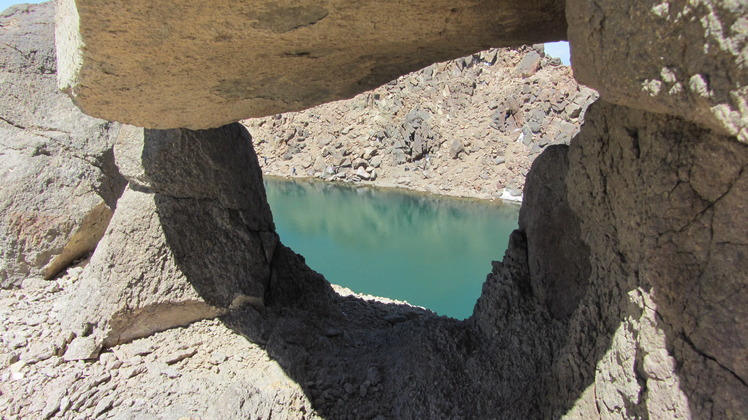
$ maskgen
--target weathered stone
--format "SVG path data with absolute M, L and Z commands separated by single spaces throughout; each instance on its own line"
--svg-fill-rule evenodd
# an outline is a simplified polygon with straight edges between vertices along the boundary
M 591 107 L 584 126 L 569 148 L 554 146 L 537 159 L 527 180 L 520 232 L 515 233 L 503 262 L 489 275 L 473 319 L 497 349 L 514 341 L 537 365 L 523 367 L 519 360 L 507 360 L 503 370 L 513 369 L 513 377 L 538 377 L 513 404 L 514 416 L 528 418 L 743 418 L 748 411 L 748 402 L 745 398 L 746 323 L 748 296 L 745 291 L 745 245 L 735 232 L 746 232 L 748 191 L 744 167 L 748 164 L 748 148 L 730 137 L 721 136 L 678 118 L 599 102 Z M 553 276 L 555 271 L 574 275 L 580 265 L 589 267 L 588 276 Z M 548 293 L 559 278 L 571 279 L 568 288 Z M 568 225 L 573 228 L 553 241 L 554 230 Z M 531 309 L 533 299 L 550 310 Z M 543 267 L 550 275 L 538 276 Z M 544 217 L 553 222 L 544 227 Z
M 529 77 L 537 72 L 541 63 L 541 56 L 537 51 L 532 51 L 524 56 L 524 57 L 515 70 L 516 74 L 522 77 Z
M 459 139 L 454 139 L 450 144 L 449 150 L 450 156 L 453 160 L 458 158 L 460 153 L 464 151 L 464 147 L 462 143 Z
M 528 258 L 532 290 L 536 297 L 547 306 L 553 317 L 566 318 L 573 313 L 586 290 L 590 273 L 589 250 L 582 239 L 579 219 L 569 206 L 567 195 L 566 178 L 569 164 L 567 155 L 568 147 L 564 145 L 548 147 L 535 161 L 527 178 L 523 199 L 524 204 L 520 211 L 519 226 L 526 234 L 528 243 Z
M 64 388 L 59 388 L 52 390 L 46 398 L 45 406 L 41 414 L 43 419 L 47 419 L 51 417 L 60 410 L 60 405 L 62 400 L 66 395 L 68 390 Z
M 84 337 L 77 337 L 69 344 L 65 353 L 62 358 L 67 361 L 85 360 L 96 359 L 98 356 L 101 349 L 101 343 L 93 336 L 88 336 Z
M 25 279 L 21 283 L 21 289 L 29 289 L 31 290 L 36 289 L 43 289 L 50 285 L 52 282 L 36 277 L 30 277 Z
M 216 129 L 202 131 L 176 130 L 161 131 L 124 127 L 115 149 L 117 163 L 130 184 L 121 198 L 109 229 L 82 275 L 82 283 L 61 317 L 62 321 L 72 329 L 79 330 L 89 323 L 96 326 L 96 334 L 107 347 L 169 328 L 220 315 L 230 308 L 246 303 L 261 305 L 270 277 L 270 263 L 278 240 L 266 200 L 258 164 L 249 135 L 241 125 L 236 124 Z
M 614 357 L 600 359 L 596 374 L 597 394 L 612 401 L 629 394 L 634 412 L 667 413 L 667 389 L 682 391 L 688 401 L 686 408 L 694 418 L 710 417 L 739 418 L 748 416 L 748 401 L 745 397 L 745 384 L 748 377 L 748 291 L 745 286 L 748 263 L 744 233 L 748 227 L 746 207 L 748 200 L 748 147 L 732 138 L 715 134 L 677 117 L 651 113 L 599 102 L 590 108 L 582 130 L 572 142 L 569 154 L 570 163 L 566 181 L 570 206 L 580 219 L 582 236 L 590 251 L 591 274 L 587 291 L 572 326 L 578 337 L 570 340 L 590 340 L 589 331 L 613 327 L 618 329 L 613 340 L 604 333 L 600 336 Z M 629 359 L 620 352 L 641 352 L 642 348 L 662 359 L 662 349 L 676 360 L 677 372 L 665 373 L 651 369 L 645 386 L 640 385 L 642 372 L 621 370 Z M 626 325 L 617 326 L 621 321 L 651 308 L 664 342 L 653 347 L 645 334 L 628 337 Z M 636 304 L 636 311 L 624 305 L 638 286 L 651 295 L 650 301 Z M 651 394 L 656 381 L 663 394 L 656 399 L 642 401 L 638 395 Z M 615 383 L 620 374 L 619 390 L 600 389 L 599 385 Z M 584 353 L 578 344 L 569 344 L 569 355 Z M 560 378 L 559 389 L 573 387 L 568 378 Z M 665 376 L 678 383 L 672 386 L 662 382 Z M 658 368 L 667 370 L 667 364 L 660 363 Z M 599 399 L 598 407 L 608 405 Z
M 0 45 L 3 49 L 0 59 L 0 183 L 0 287 L 18 286 L 23 277 L 35 275 L 53 278 L 73 260 L 92 251 L 105 230 L 117 198 L 125 186 L 113 163 L 112 148 L 119 125 L 84 116 L 56 87 L 53 20 L 54 4 L 49 2 L 44 4 L 14 6 L 0 15 Z
M 109 395 L 99 400 L 94 409 L 93 414 L 96 418 L 100 416 L 105 412 L 110 409 L 111 409 L 114 402 L 114 396 Z
M 176 1 L 170 2 L 134 1 L 113 3 L 88 0 L 65 0 L 58 3 L 57 47 L 60 60 L 60 85 L 85 112 L 98 117 L 153 128 L 213 128 L 242 119 L 301 109 L 325 102 L 349 97 L 436 62 L 463 56 L 494 46 L 517 45 L 563 39 L 566 32 L 563 0 L 524 2 L 509 0 L 486 3 L 439 1 L 402 2 L 385 5 L 375 1 L 345 1 L 330 5 L 308 0 L 297 2 Z
M 634 108 L 677 115 L 710 128 L 719 133 L 737 136 L 742 142 L 748 142 L 748 50 L 745 40 L 748 35 L 748 9 L 745 2 L 716 0 L 652 2 L 623 2 L 616 0 L 570 0 L 567 6 L 568 31 L 575 77 L 582 83 L 597 89 L 605 100 Z

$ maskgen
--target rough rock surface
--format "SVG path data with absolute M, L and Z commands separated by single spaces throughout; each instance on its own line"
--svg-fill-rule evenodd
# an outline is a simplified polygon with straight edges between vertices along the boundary
M 748 412 L 745 373 L 746 328 L 745 251 L 746 212 L 748 148 L 733 138 L 718 135 L 679 118 L 598 102 L 589 108 L 586 123 L 567 151 L 563 146 L 552 147 L 537 160 L 528 179 L 521 226 L 514 248 L 527 251 L 513 258 L 547 259 L 540 252 L 548 249 L 547 232 L 541 231 L 543 218 L 568 216 L 579 220 L 578 229 L 569 229 L 552 251 L 563 254 L 550 260 L 574 270 L 582 258 L 590 264 L 590 275 L 574 288 L 556 289 L 549 306 L 548 295 L 535 292 L 543 287 L 553 291 L 559 277 L 547 269 L 545 278 L 533 278 L 535 261 L 518 264 L 526 268 L 504 276 L 490 275 L 473 316 L 477 326 L 499 348 L 528 353 L 534 361 L 537 378 L 529 381 L 514 410 L 538 418 L 744 418 Z M 544 322 L 542 312 L 534 314 L 531 307 L 511 307 L 524 300 L 510 296 L 513 287 L 550 309 Z M 561 304 L 565 318 L 557 316 L 555 305 Z M 503 264 L 513 263 L 511 248 Z M 584 244 L 576 250 L 571 246 L 576 240 Z M 505 330 L 514 330 L 508 343 Z M 522 325 L 538 331 L 519 331 Z
M 584 240 L 592 251 L 590 262 L 592 266 L 591 284 L 600 287 L 606 284 L 604 279 L 616 279 L 618 285 L 600 290 L 609 302 L 621 302 L 636 286 L 651 294 L 652 303 L 645 302 L 645 307 L 655 311 L 664 335 L 668 358 L 637 346 L 632 381 L 647 382 L 624 404 L 634 404 L 639 411 L 652 398 L 668 399 L 655 394 L 665 383 L 653 388 L 653 382 L 665 380 L 652 370 L 678 365 L 677 377 L 669 378 L 678 381 L 694 418 L 739 418 L 748 416 L 748 328 L 748 293 L 746 289 L 748 212 L 748 147 L 732 137 L 720 136 L 679 118 L 629 109 L 600 102 L 589 109 L 587 124 L 573 142 L 569 153 L 570 167 L 567 182 L 571 207 L 580 218 Z M 628 340 L 638 346 L 651 345 L 635 335 Z M 611 351 L 624 351 L 614 340 Z M 602 370 L 597 376 L 615 373 Z M 603 312 L 599 318 L 605 320 L 609 315 Z
M 645 112 L 599 102 L 589 110 L 586 124 L 570 146 L 552 146 L 535 163 L 522 218 L 533 221 L 550 212 L 534 199 L 549 184 L 568 193 L 556 193 L 550 208 L 569 208 L 580 220 L 578 235 L 589 247 L 590 274 L 583 295 L 567 304 L 568 317 L 557 317 L 534 289 L 528 251 L 538 244 L 530 228 L 513 233 L 504 262 L 494 264 L 472 318 L 461 323 L 421 309 L 359 297 L 331 287 L 288 249 L 279 245 L 272 259 L 273 278 L 263 308 L 244 306 L 215 321 L 203 321 L 116 346 L 92 362 L 65 361 L 73 335 L 58 325 L 47 308 L 65 308 L 59 289 L 90 288 L 77 269 L 45 288 L 29 281 L 29 290 L 5 291 L 0 306 L 8 315 L 3 334 L 3 390 L 0 407 L 18 418 L 46 414 L 70 419 L 79 416 L 191 416 L 230 418 L 284 416 L 288 418 L 490 418 L 745 418 L 747 403 L 741 361 L 745 359 L 743 271 L 746 260 L 738 257 L 746 245 L 725 236 L 744 229 L 747 222 L 742 208 L 748 189 L 744 184 L 748 149 L 733 139 L 713 134 L 679 118 Z M 27 388 L 44 389 L 44 399 L 26 399 Z M 683 194 L 682 189 L 704 195 L 701 202 Z M 712 267 L 698 278 L 690 270 Z M 714 301 L 732 311 L 715 309 Z M 721 262 L 733 255 L 732 265 Z M 723 229 L 728 221 L 736 230 Z M 707 324 L 691 324 L 696 318 Z
M 305 111 L 243 121 L 252 134 L 263 172 L 270 175 L 289 177 L 315 177 L 331 181 L 358 182 L 380 186 L 406 188 L 438 194 L 492 199 L 500 197 L 519 200 L 532 162 L 548 145 L 569 143 L 582 124 L 587 106 L 597 98 L 596 92 L 576 83 L 569 67 L 560 65 L 557 59 L 541 55 L 542 46 L 512 49 L 492 49 L 470 56 L 429 66 L 350 100 L 324 104 Z M 527 57 L 536 58 L 541 67 L 526 78 L 514 71 Z
M 75 335 L 57 323 L 54 311 L 68 310 L 64 294 L 91 288 L 76 267 L 54 283 L 29 281 L 21 291 L 0 291 L 0 310 L 9 322 L 2 324 L 1 408 L 11 416 L 72 418 L 98 416 L 242 418 L 246 416 L 300 418 L 744 418 L 748 412 L 743 372 L 744 338 L 744 243 L 724 236 L 745 230 L 747 148 L 733 139 L 711 133 L 681 119 L 599 102 L 588 111 L 587 123 L 571 145 L 550 147 L 535 163 L 523 214 L 526 221 L 541 218 L 550 208 L 528 207 L 546 184 L 566 184 L 568 203 L 556 192 L 553 208 L 570 208 L 580 221 L 578 236 L 589 246 L 590 275 L 582 296 L 565 305 L 569 316 L 559 318 L 534 290 L 528 250 L 536 246 L 532 230 L 514 232 L 503 262 L 494 264 L 472 318 L 465 321 L 452 320 L 418 308 L 354 295 L 329 285 L 305 265 L 304 260 L 280 244 L 272 256 L 273 277 L 262 307 L 242 306 L 215 321 L 203 321 L 114 346 L 89 363 L 64 355 L 85 345 L 72 347 Z M 683 195 L 683 190 L 705 194 L 703 203 Z M 27 398 L 26 389 L 42 389 L 44 398 Z M 691 274 L 702 267 L 711 267 L 699 277 Z M 723 229 L 728 221 L 736 230 Z M 692 322 L 704 318 L 704 326 Z
M 20 5 L 9 8 L 0 15 L 0 288 L 19 286 L 21 281 L 29 276 L 53 277 L 74 260 L 92 251 L 103 234 L 111 217 L 114 204 L 124 188 L 124 182 L 113 163 L 112 148 L 119 125 L 92 118 L 81 113 L 66 96 L 57 90 L 53 19 L 54 7 L 52 2 L 38 5 Z
M 572 61 L 576 77 L 582 83 L 597 89 L 606 101 L 655 112 L 662 112 L 680 116 L 708 127 L 719 133 L 732 135 L 744 142 L 748 142 L 748 5 L 745 1 L 693 0 L 624 2 L 616 0 L 572 0 L 567 2 L 568 38 L 572 46 Z
M 78 288 L 62 317 L 66 326 L 81 336 L 89 333 L 87 325 L 95 326 L 94 334 L 108 346 L 202 319 L 215 317 L 230 308 L 246 303 L 261 305 L 271 276 L 270 263 L 278 240 L 265 196 L 261 175 L 248 132 L 240 124 L 234 124 L 217 129 L 194 131 L 184 129 L 152 130 L 123 126 L 115 148 L 115 161 L 130 184 L 118 202 L 118 208 L 91 262 L 82 274 L 82 287 Z
M 527 186 L 524 192 L 524 205 L 520 210 L 519 229 L 526 234 L 528 245 L 528 267 L 533 294 L 546 305 L 553 316 L 559 318 L 566 318 L 572 314 L 586 290 L 590 273 L 590 253 L 588 245 L 581 238 L 580 220 L 568 204 L 566 178 L 569 168 L 568 147 L 564 145 L 551 146 L 533 162 L 533 166 L 527 177 Z
M 560 40 L 565 37 L 564 1 L 557 0 L 472 2 L 439 0 L 384 3 L 370 0 L 252 2 L 191 0 L 178 2 L 65 0 L 59 2 L 57 44 L 61 64 L 60 85 L 88 115 L 150 128 L 211 128 L 243 119 L 312 107 L 317 104 L 350 97 L 432 63 L 471 54 L 487 48 Z
M 302 391 L 267 354 L 261 346 L 235 333 L 218 320 L 204 320 L 183 328 L 176 328 L 109 349 L 87 361 L 70 359 L 73 332 L 64 330 L 57 320 L 57 312 L 63 305 L 65 293 L 79 286 L 82 267 L 76 266 L 57 279 L 17 290 L 0 290 L 0 313 L 4 320 L 0 325 L 0 416 L 6 419 L 153 418 L 215 418 L 236 419 L 253 417 L 253 418 L 315 419 L 311 404 Z

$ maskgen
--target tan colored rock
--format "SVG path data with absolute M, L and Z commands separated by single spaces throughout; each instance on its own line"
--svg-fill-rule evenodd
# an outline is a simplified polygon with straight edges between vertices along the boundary
M 492 46 L 507 46 L 558 40 L 566 36 L 563 0 L 471 2 L 438 1 L 392 2 L 337 0 L 333 2 L 303 1 L 158 1 L 101 2 L 89 0 L 59 0 L 58 5 L 57 48 L 60 59 L 59 84 L 88 115 L 153 128 L 211 128 L 242 119 L 307 108 L 317 104 L 350 97 L 432 63 L 471 54 Z
M 116 161 L 130 184 L 118 202 L 118 207 L 105 235 L 81 277 L 82 284 L 73 294 L 61 315 L 61 321 L 69 328 L 82 335 L 89 323 L 94 326 L 94 336 L 107 347 L 170 328 L 223 314 L 230 308 L 246 303 L 261 305 L 271 276 L 270 265 L 278 240 L 266 200 L 260 172 L 248 133 L 240 124 L 196 132 L 188 130 L 146 130 L 128 126 L 123 128 L 115 149 Z
M 681 0 L 657 2 L 623 2 L 616 0 L 570 0 L 566 8 L 574 73 L 579 82 L 595 88 L 607 101 L 639 109 L 676 115 L 710 128 L 719 133 L 737 136 L 743 143 L 748 141 L 748 9 L 743 1 L 701 0 L 697 1 Z

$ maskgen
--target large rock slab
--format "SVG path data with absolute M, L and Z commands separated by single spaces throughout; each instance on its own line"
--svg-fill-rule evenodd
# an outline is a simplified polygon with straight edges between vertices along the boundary
M 68 97 L 57 90 L 54 45 L 54 5 L 50 2 L 37 5 L 20 5 L 9 8 L 0 15 L 0 140 L 0 287 L 18 286 L 28 276 L 53 277 L 72 261 L 92 251 L 103 234 L 112 215 L 112 209 L 125 184 L 114 165 L 112 150 L 119 125 L 86 116 L 77 109 Z
M 247 130 L 238 123 L 217 129 L 198 131 L 180 129 L 161 131 L 124 126 L 115 147 L 116 163 L 129 182 L 105 235 L 81 276 L 82 282 L 75 290 L 61 315 L 62 322 L 79 335 L 89 334 L 91 325 L 98 342 L 110 346 L 201 319 L 215 317 L 246 302 L 261 306 L 271 277 L 270 264 L 278 241 L 265 195 L 258 163 Z
M 574 74 L 579 81 L 598 90 L 603 98 L 610 102 L 634 108 L 680 116 L 710 128 L 721 134 L 736 136 L 743 142 L 748 142 L 748 7 L 745 1 L 693 0 L 623 2 L 616 0 L 569 0 L 566 8 Z
M 149 1 L 143 0 L 108 2 L 88 0 L 63 0 L 58 2 L 57 46 L 60 63 L 60 85 L 88 115 L 150 128 L 209 128 L 248 118 L 307 108 L 317 104 L 350 97 L 435 62 L 464 56 L 494 46 L 508 46 L 564 39 L 566 32 L 563 0 L 473 2 L 448 0 L 395 2 L 337 0 L 332 2 L 305 1 Z

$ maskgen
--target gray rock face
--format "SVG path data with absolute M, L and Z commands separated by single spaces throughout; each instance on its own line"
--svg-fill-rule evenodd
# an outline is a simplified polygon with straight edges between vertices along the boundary
M 88 323 L 94 324 L 105 345 L 109 346 L 176 326 L 219 315 L 228 309 L 248 302 L 260 306 L 271 277 L 270 265 L 278 240 L 266 200 L 258 164 L 247 131 L 239 123 L 220 128 L 202 131 L 176 130 L 162 131 L 123 127 L 115 149 L 116 160 L 130 184 L 118 203 L 118 208 L 102 241 L 82 275 L 83 284 L 72 297 L 62 318 L 69 328 L 80 333 Z
M 745 397 L 748 374 L 748 296 L 745 273 L 748 267 L 745 233 L 748 229 L 748 218 L 745 209 L 748 198 L 748 147 L 729 137 L 717 135 L 678 118 L 629 109 L 600 102 L 589 109 L 587 123 L 572 143 L 569 154 L 570 166 L 567 183 L 570 205 L 581 220 L 582 236 L 592 252 L 590 260 L 592 271 L 590 281 L 598 290 L 598 305 L 583 299 L 577 318 L 581 330 L 594 319 L 582 308 L 592 308 L 606 302 L 625 302 L 635 288 L 651 294 L 651 301 L 644 305 L 644 310 L 655 310 L 669 356 L 674 358 L 679 368 L 675 377 L 689 402 L 689 408 L 694 418 L 740 418 L 748 415 L 748 401 Z M 652 385 L 662 380 L 653 365 L 648 372 L 634 371 L 631 380 L 647 383 L 630 400 L 637 403 L 655 398 Z M 628 338 L 638 361 L 642 356 L 639 351 L 651 337 Z M 603 370 L 599 364 L 596 383 L 613 371 L 610 364 Z M 608 309 L 599 313 L 602 320 L 620 318 Z M 660 356 L 651 353 L 649 361 L 659 366 Z
M 721 136 L 676 117 L 640 111 L 599 101 L 589 108 L 585 125 L 569 146 L 550 147 L 535 162 L 527 180 L 519 231 L 515 234 L 503 262 L 490 274 L 472 320 L 493 347 L 527 355 L 535 364 L 525 365 L 508 355 L 500 368 L 517 374 L 516 387 L 525 387 L 512 410 L 518 418 L 745 418 L 748 411 L 745 382 L 747 295 L 745 291 L 746 250 L 743 238 L 748 224 L 745 207 L 748 197 L 745 168 L 748 163 L 748 148 L 731 137 Z M 588 276 L 579 283 L 575 275 L 586 262 Z
M 569 206 L 567 195 L 566 176 L 569 169 L 568 146 L 560 145 L 550 147 L 535 160 L 526 181 L 526 187 L 524 193 L 524 204 L 520 212 L 519 227 L 526 234 L 528 245 L 528 261 L 533 294 L 544 303 L 554 317 L 565 318 L 571 315 L 586 292 L 590 271 L 590 250 L 581 238 L 580 220 Z
M 748 6 L 745 2 L 712 0 L 694 1 L 681 0 L 664 2 L 623 2 L 615 0 L 574 0 L 568 2 L 566 11 L 569 24 L 568 38 L 572 46 L 572 59 L 575 77 L 582 83 L 597 89 L 606 101 L 635 108 L 681 116 L 724 134 L 736 136 L 743 142 L 748 142 L 748 48 L 745 40 L 748 35 Z
M 63 0 L 58 6 L 57 47 L 61 66 L 60 85 L 86 113 L 107 119 L 153 128 L 213 128 L 242 119 L 307 108 L 317 104 L 350 97 L 435 62 L 464 56 L 494 46 L 520 45 L 561 39 L 565 37 L 564 0 L 474 2 L 445 0 L 389 3 L 344 0 L 330 4 L 307 0 L 293 3 L 234 1 L 133 1 L 113 3 L 88 0 Z
M 72 261 L 92 251 L 103 234 L 112 213 L 112 209 L 125 184 L 114 166 L 112 148 L 119 125 L 85 116 L 56 87 L 56 68 L 54 52 L 53 2 L 37 5 L 22 5 L 11 7 L 0 16 L 0 163 L 0 287 L 18 286 L 23 278 L 34 275 L 52 278 Z

